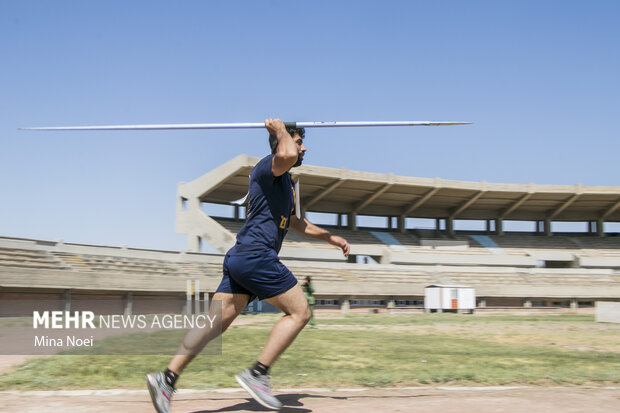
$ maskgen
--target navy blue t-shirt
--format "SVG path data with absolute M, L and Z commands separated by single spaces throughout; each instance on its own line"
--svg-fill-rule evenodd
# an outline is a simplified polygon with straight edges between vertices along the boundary
M 294 186 L 291 175 L 287 172 L 276 178 L 272 172 L 272 160 L 275 155 L 271 154 L 260 160 L 250 173 L 249 188 L 249 202 L 246 217 L 246 222 L 237 235 L 237 243 L 228 253 L 240 252 L 257 251 L 272 249 L 279 252 L 290 223 L 290 216 L 295 213 L 295 199 Z

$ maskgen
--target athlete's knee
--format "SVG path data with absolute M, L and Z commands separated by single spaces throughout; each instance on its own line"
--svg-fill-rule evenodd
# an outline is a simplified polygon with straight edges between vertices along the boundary
M 296 311 L 292 311 L 292 312 L 285 315 L 289 316 L 293 320 L 301 327 L 305 326 L 307 324 L 311 317 L 311 313 L 309 307 L 305 307 L 307 308 L 301 309 L 301 308 Z
M 311 317 L 311 312 L 309 306 L 306 306 L 305 310 L 302 312 L 301 317 L 301 323 L 305 326 L 309 321 Z

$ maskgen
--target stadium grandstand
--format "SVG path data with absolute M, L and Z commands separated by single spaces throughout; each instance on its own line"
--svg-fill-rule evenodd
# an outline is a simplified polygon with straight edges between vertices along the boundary
M 304 165 L 292 171 L 294 180 L 299 180 L 301 214 L 314 214 L 333 221 L 318 223 L 351 242 L 351 255 L 347 259 L 334 247 L 289 231 L 280 254 L 281 259 L 299 279 L 311 276 L 316 288 L 317 308 L 335 311 L 422 311 L 425 287 L 432 285 L 459 285 L 475 287 L 477 310 L 559 308 L 573 311 L 594 306 L 596 300 L 620 301 L 620 234 L 605 230 L 605 224 L 620 221 L 620 187 L 498 184 L 396 176 Z M 0 301 L 13 298 L 46 297 L 63 301 L 65 309 L 74 307 L 84 300 L 116 300 L 126 313 L 149 311 L 149 301 L 186 298 L 188 281 L 198 281 L 200 298 L 208 299 L 220 281 L 223 255 L 234 243 L 236 234 L 243 224 L 249 172 L 260 159 L 241 155 L 191 182 L 179 184 L 177 197 L 176 232 L 188 235 L 188 251 L 155 251 L 119 247 L 80 245 L 61 242 L 0 237 Z M 552 232 L 552 224 L 558 222 L 583 222 L 584 232 Z M 505 224 L 513 221 L 529 221 L 534 230 L 530 232 L 506 231 Z M 458 230 L 454 224 L 465 221 L 483 223 L 483 228 L 476 230 Z M 417 228 L 411 225 L 412 219 L 423 219 L 434 224 L 433 228 Z M 384 225 L 371 227 L 364 224 L 365 217 L 380 217 Z M 209 212 L 214 204 L 230 213 L 217 215 Z

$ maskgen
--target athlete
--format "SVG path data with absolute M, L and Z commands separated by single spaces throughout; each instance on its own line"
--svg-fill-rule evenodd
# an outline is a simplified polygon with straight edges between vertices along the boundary
M 253 366 L 244 370 L 234 378 L 260 405 L 278 411 L 282 406 L 281 402 L 271 394 L 269 370 L 272 365 L 293 341 L 310 319 L 311 313 L 302 289 L 290 270 L 281 263 L 277 255 L 289 227 L 304 235 L 325 241 L 341 249 L 346 257 L 350 250 L 349 243 L 343 238 L 313 224 L 304 218 L 296 218 L 294 185 L 289 172 L 291 168 L 301 165 L 306 151 L 303 141 L 305 132 L 303 128 L 287 129 L 280 119 L 267 119 L 264 124 L 269 133 L 269 141 L 272 153 L 259 161 L 250 174 L 249 191 L 249 202 L 245 224 L 237 235 L 237 242 L 226 254 L 223 265 L 223 278 L 212 300 L 219 301 L 222 307 L 221 331 L 213 329 L 205 330 L 203 336 L 197 339 L 191 332 L 187 334 L 165 371 L 147 375 L 147 383 L 154 406 L 159 413 L 168 413 L 176 381 L 184 369 L 205 345 L 227 329 L 233 321 L 254 297 L 265 300 L 286 314 L 274 324 L 267 342 Z

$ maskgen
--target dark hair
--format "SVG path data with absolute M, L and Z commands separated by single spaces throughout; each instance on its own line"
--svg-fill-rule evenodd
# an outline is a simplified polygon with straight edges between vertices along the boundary
M 310 276 L 306 276 L 306 281 L 309 283 L 311 283 L 311 277 Z
M 287 132 L 291 135 L 292 138 L 295 134 L 297 134 L 303 139 L 305 136 L 305 129 L 303 128 L 286 128 Z M 276 136 L 270 134 L 269 137 L 269 143 L 271 150 L 271 154 L 275 154 L 277 147 L 279 141 L 278 140 Z

